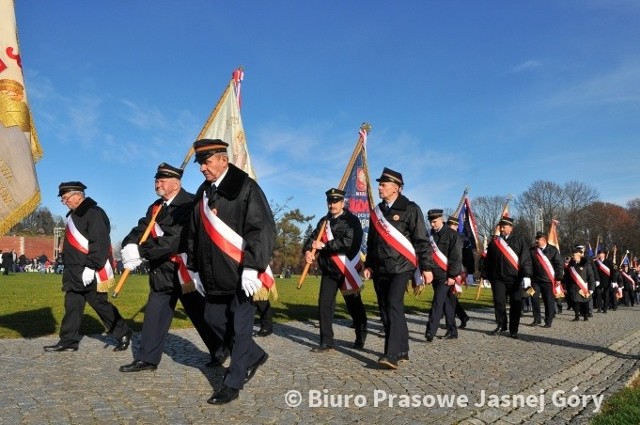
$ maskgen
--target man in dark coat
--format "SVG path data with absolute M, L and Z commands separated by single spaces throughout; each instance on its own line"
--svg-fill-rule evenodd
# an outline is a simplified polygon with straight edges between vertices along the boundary
M 196 194 L 188 240 L 188 268 L 198 272 L 206 293 L 205 320 L 220 340 L 224 340 L 226 335 L 233 335 L 231 350 L 231 360 L 221 388 L 207 400 L 212 404 L 225 404 L 237 398 L 241 389 L 254 375 L 259 366 L 267 362 L 268 354 L 253 341 L 253 326 L 255 309 L 252 297 L 263 285 L 270 286 L 274 280 L 269 266 L 275 241 L 276 229 L 271 209 L 263 192 L 256 182 L 236 166 L 230 163 L 227 151 L 228 144 L 218 139 L 204 139 L 194 142 L 195 157 L 205 178 Z
M 337 291 L 345 285 L 349 288 L 344 296 L 347 309 L 353 320 L 356 338 L 354 344 L 355 348 L 362 349 L 366 338 L 367 326 L 366 312 L 359 292 L 362 284 L 356 268 L 359 258 L 363 232 L 360 221 L 355 215 L 345 208 L 345 191 L 333 188 L 326 191 L 326 197 L 329 213 L 319 221 L 315 229 L 303 245 L 303 252 L 307 263 L 311 264 L 314 260 L 313 249 L 319 253 L 318 262 L 322 274 L 319 297 L 320 343 L 318 347 L 313 348 L 312 352 L 320 353 L 334 350 L 333 328 L 332 324 L 335 310 L 335 300 Z M 316 240 L 322 229 L 321 240 Z
M 415 282 L 415 293 L 419 294 L 433 279 L 433 268 L 432 249 L 428 239 L 424 217 L 419 206 L 401 194 L 403 183 L 402 173 L 384 167 L 381 177 L 377 179 L 379 195 L 382 200 L 371 213 L 371 224 L 367 242 L 367 255 L 364 272 L 365 279 L 373 278 L 379 306 L 383 313 L 382 318 L 385 331 L 385 340 L 384 355 L 377 360 L 381 366 L 391 369 L 397 369 L 399 361 L 408 360 L 409 342 L 408 328 L 404 308 L 404 296 L 407 283 L 413 278 Z
M 616 272 L 612 261 L 606 257 L 606 251 L 601 249 L 597 251 L 597 256 L 594 262 L 596 267 L 595 282 L 595 290 L 598 295 L 599 302 L 598 305 L 598 310 L 606 314 L 610 306 L 610 301 L 611 297 L 610 293 L 612 285 L 610 284 L 616 279 Z
M 462 249 L 462 273 L 456 279 L 456 284 L 450 287 L 448 297 L 454 309 L 455 316 L 459 318 L 461 322 L 458 328 L 465 329 L 470 318 L 459 301 L 458 296 L 460 293 L 455 285 L 465 285 L 468 278 L 472 278 L 475 271 L 475 261 L 474 250 L 467 236 L 458 232 L 459 226 L 459 219 L 453 216 L 449 216 L 446 223 L 448 227 L 457 233 Z
M 108 302 L 108 282 L 113 282 L 113 274 L 111 257 L 110 224 L 108 217 L 92 198 L 84 196 L 86 187 L 82 182 L 73 181 L 60 184 L 58 195 L 70 211 L 67 215 L 67 225 L 63 247 L 63 261 L 65 265 L 62 277 L 63 289 L 65 293 L 65 313 L 61 322 L 60 339 L 57 344 L 43 347 L 47 352 L 77 351 L 81 337 L 80 329 L 85 303 L 89 303 L 99 316 L 105 327 L 118 341 L 114 351 L 125 351 L 128 347 L 133 333 L 124 320 L 115 306 Z
M 582 314 L 584 321 L 588 321 L 589 309 L 589 301 L 595 288 L 595 279 L 591 261 L 584 256 L 584 251 L 578 246 L 573 248 L 572 258 L 566 268 L 564 275 L 564 280 L 567 288 L 568 296 L 573 300 L 575 317 L 572 321 L 579 321 Z
M 456 282 L 455 279 L 462 273 L 462 247 L 457 233 L 448 226 L 444 226 L 443 209 L 433 209 L 428 211 L 427 216 L 431 226 L 429 238 L 433 252 L 432 256 L 435 266 L 433 272 L 433 288 L 434 292 L 431 311 L 425 335 L 428 342 L 432 341 L 437 332 L 443 313 L 446 317 L 447 330 L 443 339 L 456 339 L 458 335 L 455 320 L 455 311 L 448 294 Z
M 132 270 L 141 264 L 143 258 L 148 260 L 150 269 L 149 277 L 150 291 L 146 305 L 140 345 L 132 363 L 120 367 L 120 372 L 133 372 L 145 370 L 155 370 L 161 359 L 168 332 L 171 324 L 178 299 L 180 300 L 188 316 L 211 354 L 210 366 L 220 366 L 229 354 L 204 321 L 204 308 L 205 304 L 204 291 L 197 277 L 189 275 L 185 262 L 187 243 L 186 238 L 193 205 L 193 195 L 184 190 L 181 186 L 182 169 L 163 163 L 158 166 L 155 176 L 155 190 L 159 198 L 147 210 L 146 214 L 123 240 L 122 259 L 125 268 Z M 157 214 L 148 239 L 143 243 L 139 244 L 141 238 L 156 212 Z
M 531 326 L 536 326 L 541 324 L 541 312 L 539 299 L 541 294 L 545 307 L 545 313 L 544 328 L 550 328 L 555 314 L 555 300 L 553 294 L 553 286 L 563 278 L 564 265 L 564 261 L 556 247 L 547 243 L 548 239 L 548 235 L 542 232 L 537 232 L 536 237 L 536 244 L 531 248 L 532 268 L 532 289 L 534 292 L 531 298 L 534 320 Z
M 522 238 L 512 234 L 514 221 L 511 217 L 503 216 L 499 222 L 500 235 L 494 237 L 487 249 L 487 253 L 484 263 L 484 277 L 489 280 L 492 288 L 497 327 L 491 334 L 496 335 L 509 330 L 511 338 L 518 338 L 518 332 L 522 309 L 522 288 L 526 289 L 531 286 L 532 269 L 529 243 Z M 510 303 L 509 319 L 507 322 L 506 301 L 508 295 Z

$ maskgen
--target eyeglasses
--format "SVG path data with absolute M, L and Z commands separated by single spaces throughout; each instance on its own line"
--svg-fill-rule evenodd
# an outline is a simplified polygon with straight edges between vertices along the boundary
M 64 204 L 72 197 L 79 194 L 77 193 L 79 192 L 75 192 L 68 195 L 63 195 L 61 198 L 61 202 Z

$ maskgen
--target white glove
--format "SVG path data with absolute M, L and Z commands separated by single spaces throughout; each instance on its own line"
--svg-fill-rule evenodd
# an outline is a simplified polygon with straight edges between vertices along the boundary
M 600 285 L 600 281 L 595 281 L 595 287 L 598 287 Z
M 82 274 L 82 280 L 85 287 L 91 284 L 95 278 L 95 270 L 85 267 Z
M 530 287 L 531 287 L 531 279 L 528 277 L 524 277 L 522 281 L 525 290 L 526 289 Z
M 121 257 L 123 264 L 129 262 L 133 260 L 140 260 L 140 256 L 138 246 L 137 244 L 130 243 L 121 249 Z
M 135 270 L 142 262 L 143 261 L 139 258 L 137 259 L 130 259 L 127 261 L 123 261 L 123 267 L 131 271 Z
M 262 282 L 258 278 L 258 274 L 257 270 L 249 268 L 244 268 L 242 274 L 241 280 L 242 288 L 247 296 L 250 297 L 254 295 L 262 286 Z
M 618 287 L 618 286 L 617 282 L 611 282 L 611 286 L 613 289 L 617 289 Z

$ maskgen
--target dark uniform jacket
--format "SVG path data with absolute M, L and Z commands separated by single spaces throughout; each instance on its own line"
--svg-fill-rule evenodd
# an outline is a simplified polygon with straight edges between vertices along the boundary
M 588 302 L 589 298 L 583 297 L 580 293 L 580 288 L 575 282 L 569 270 L 570 266 L 575 266 L 575 268 L 578 273 L 586 283 L 589 291 L 593 291 L 595 287 L 595 280 L 593 270 L 589 262 L 586 258 L 582 258 L 578 264 L 572 258 L 567 267 L 564 276 L 564 282 L 569 296 L 576 302 Z
M 384 215 L 391 225 L 406 237 L 412 244 L 416 253 L 418 264 L 422 271 L 432 271 L 434 267 L 432 256 L 432 249 L 428 239 L 424 218 L 419 206 L 401 194 Z M 387 243 L 377 232 L 375 228 L 371 223 L 367 241 L 367 257 L 364 266 L 371 268 L 375 275 L 382 274 L 389 275 L 415 271 L 416 267 L 398 251 Z
M 96 290 L 96 279 L 86 289 L 82 280 L 83 269 L 87 267 L 96 271 L 102 269 L 111 255 L 110 222 L 106 214 L 92 198 L 86 197 L 80 205 L 73 211 L 69 211 L 66 217 L 71 217 L 77 229 L 88 241 L 88 251 L 87 255 L 73 247 L 69 241 L 69 234 L 64 238 L 62 257 L 65 266 L 63 272 L 63 291 L 86 291 L 90 289 Z
M 150 235 L 146 241 L 138 247 L 140 256 L 148 260 L 150 271 L 149 278 L 151 287 L 154 291 L 169 292 L 173 291 L 174 285 L 180 285 L 177 273 L 178 265 L 170 259 L 173 255 L 186 252 L 187 246 L 187 234 L 193 206 L 193 196 L 182 188 L 167 206 L 162 208 L 156 218 L 156 222 L 164 232 L 161 237 L 154 238 Z M 132 243 L 137 244 L 148 225 L 153 214 L 153 208 L 163 203 L 163 199 L 157 199 L 148 209 L 146 214 L 123 240 L 122 246 Z
M 496 239 L 501 236 L 494 237 L 487 249 L 487 254 L 484 263 L 484 275 L 490 282 L 499 281 L 508 283 L 521 282 L 523 278 L 532 276 L 532 266 L 529 245 L 525 240 L 518 236 L 510 235 L 506 240 L 507 244 L 515 253 L 518 257 L 518 262 L 519 266 L 517 272 L 513 267 L 509 261 L 503 254 L 496 244 Z
M 610 288 L 611 282 L 616 280 L 616 276 L 617 272 L 614 268 L 614 265 L 610 259 L 606 258 L 601 262 L 606 266 L 607 266 L 610 272 L 610 275 L 608 275 L 603 271 L 601 270 L 596 262 L 599 259 L 597 258 L 593 263 L 595 267 L 596 272 L 595 279 L 599 281 L 600 283 L 599 287 L 605 289 Z
M 633 283 L 623 276 L 623 270 L 619 270 L 616 277 L 617 281 L 619 287 L 628 292 L 631 293 L 633 289 Z M 637 276 L 634 270 L 629 269 L 626 273 L 631 278 L 633 282 L 637 282 Z
M 434 281 L 438 282 L 442 282 L 449 278 L 456 278 L 462 271 L 462 241 L 457 232 L 445 225 L 437 232 L 432 228 L 430 233 L 439 250 L 447 257 L 448 263 L 448 267 L 446 273 L 434 260 L 434 266 L 433 271 L 434 277 Z
M 323 249 L 319 250 L 318 264 L 323 274 L 327 274 L 334 279 L 340 279 L 343 275 L 340 271 L 335 263 L 331 258 L 331 254 L 345 254 L 349 260 L 359 254 L 362 242 L 363 232 L 360 221 L 353 213 L 345 209 L 341 215 L 335 218 L 331 217 L 329 222 L 333 239 L 327 242 Z M 327 218 L 325 217 L 318 222 L 314 231 L 305 242 L 303 248 L 303 253 L 312 250 L 312 242 L 316 239 L 323 224 Z
M 239 286 L 243 267 L 252 268 L 261 272 L 265 270 L 270 262 L 275 241 L 276 229 L 271 209 L 264 194 L 256 182 L 236 166 L 230 163 L 227 173 L 212 197 L 212 208 L 220 219 L 244 239 L 245 244 L 243 264 L 239 264 L 219 249 L 211 240 L 204 227 L 200 211 L 203 193 L 211 184 L 206 181 L 197 189 L 188 239 L 188 268 L 197 271 L 208 295 L 234 294 Z
M 532 279 L 534 282 L 547 283 L 553 284 L 557 281 L 561 281 L 563 279 L 564 267 L 564 261 L 557 248 L 553 245 L 547 244 L 543 250 L 542 248 L 542 253 L 548 258 L 552 266 L 553 270 L 554 281 L 550 281 L 541 259 L 538 258 L 537 252 L 538 248 L 537 246 L 533 246 L 530 253 L 532 260 Z

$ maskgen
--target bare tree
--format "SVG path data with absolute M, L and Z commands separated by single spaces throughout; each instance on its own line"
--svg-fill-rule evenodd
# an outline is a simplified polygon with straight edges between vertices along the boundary
M 493 234 L 494 230 L 502 211 L 506 196 L 495 195 L 493 196 L 480 196 L 472 200 L 472 209 L 475 216 L 479 232 L 482 237 L 489 237 Z
M 527 221 L 532 232 L 535 228 L 535 224 L 538 219 L 542 219 L 542 229 L 548 230 L 552 219 L 558 218 L 562 215 L 564 208 L 564 192 L 562 187 L 554 182 L 539 180 L 532 183 L 527 190 L 517 197 L 514 203 L 520 218 Z
M 599 199 L 599 195 L 596 189 L 584 183 L 576 181 L 570 181 L 564 185 L 563 190 L 564 213 L 562 217 L 562 234 L 570 244 L 579 243 L 584 243 L 590 236 L 588 232 L 590 222 L 584 213 L 588 207 Z

